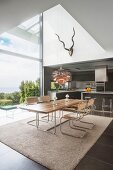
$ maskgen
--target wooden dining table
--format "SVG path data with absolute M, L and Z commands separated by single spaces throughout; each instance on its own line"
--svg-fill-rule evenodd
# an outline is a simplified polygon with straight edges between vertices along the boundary
M 54 134 L 56 134 L 56 120 L 57 116 L 56 115 L 56 111 L 61 110 L 64 108 L 69 107 L 73 105 L 79 104 L 79 103 L 83 101 L 84 100 L 74 99 L 60 99 L 62 100 L 50 101 L 52 102 L 41 103 L 30 105 L 20 105 L 19 108 L 25 110 L 29 111 L 30 112 L 34 112 L 36 113 L 36 117 L 35 122 L 36 120 L 36 125 L 35 125 L 38 129 L 39 127 L 39 122 L 40 122 L 39 118 L 39 114 L 48 114 L 46 115 L 53 113 L 54 113 Z

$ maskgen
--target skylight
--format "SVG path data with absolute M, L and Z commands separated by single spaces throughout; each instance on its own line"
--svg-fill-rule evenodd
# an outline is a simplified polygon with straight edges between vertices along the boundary
M 33 34 L 37 33 L 39 30 L 39 15 L 36 16 L 26 21 L 18 26 L 20 28 L 23 30 L 24 30 Z
M 33 34 L 34 34 L 38 33 L 40 29 L 40 25 L 38 24 L 36 25 L 32 27 L 30 27 L 32 28 L 27 31 Z
M 29 56 L 36 58 L 39 57 L 39 45 L 38 43 L 36 44 L 21 38 L 11 34 L 7 33 L 3 33 L 0 37 L 0 49 L 5 50 L 16 53 Z

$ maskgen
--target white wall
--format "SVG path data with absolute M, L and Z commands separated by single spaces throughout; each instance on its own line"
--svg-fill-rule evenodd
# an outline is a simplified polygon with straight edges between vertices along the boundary
M 69 13 L 60 5 L 56 5 L 58 6 L 52 8 L 44 13 L 44 52 L 44 66 L 56 65 L 57 64 L 70 63 L 74 62 L 92 60 L 105 58 L 109 58 L 109 56 L 104 50 L 88 33 Z M 68 52 L 69 51 L 64 50 L 62 43 L 58 41 L 58 39 L 55 34 L 56 32 L 65 43 L 67 48 L 71 47 L 72 43 L 71 39 L 73 34 L 73 26 L 75 29 L 75 33 L 74 42 L 75 42 L 73 55 L 71 57 Z

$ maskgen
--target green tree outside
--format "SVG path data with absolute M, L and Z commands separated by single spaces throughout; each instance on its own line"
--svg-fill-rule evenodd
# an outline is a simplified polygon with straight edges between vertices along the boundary
M 19 92 L 7 93 L 0 93 L 0 105 L 4 105 L 15 104 L 24 103 L 26 99 L 26 97 L 35 96 L 40 96 L 40 81 L 38 80 L 34 81 L 36 82 L 32 81 L 22 81 L 20 86 L 19 87 L 20 91 Z
M 38 79 L 36 82 L 30 81 L 24 81 L 26 82 L 22 81 L 20 87 L 19 86 L 20 90 L 20 103 L 21 103 L 25 102 L 26 98 L 26 97 L 35 96 L 40 96 L 40 83 Z

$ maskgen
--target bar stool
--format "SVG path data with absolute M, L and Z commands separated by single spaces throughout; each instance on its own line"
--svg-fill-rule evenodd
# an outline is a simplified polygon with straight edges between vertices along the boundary
M 111 98 L 109 99 L 108 97 L 108 101 L 106 105 L 106 99 L 104 97 L 102 100 L 102 110 L 105 117 L 105 112 L 113 113 L 111 112 L 113 112 L 113 108 L 112 99 Z

